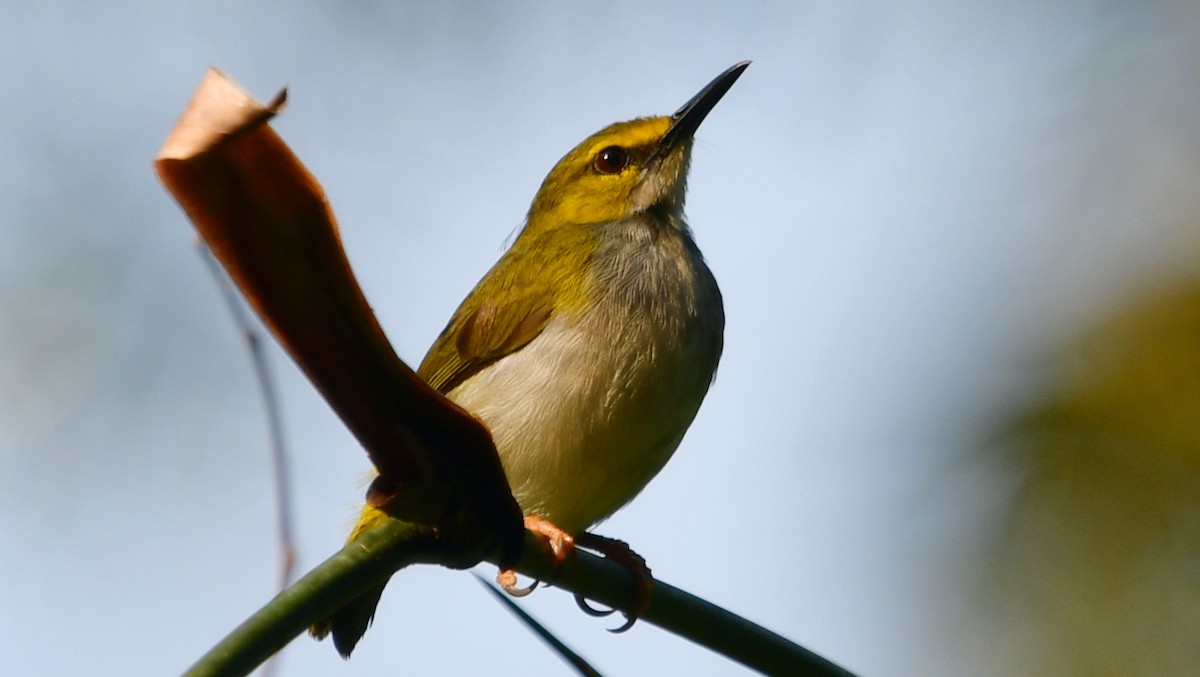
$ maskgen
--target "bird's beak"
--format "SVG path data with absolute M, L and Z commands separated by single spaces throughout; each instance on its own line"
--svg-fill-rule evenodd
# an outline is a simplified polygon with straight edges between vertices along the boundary
M 655 151 L 655 155 L 664 155 L 684 141 L 690 140 L 704 119 L 750 64 L 748 60 L 737 63 L 718 76 L 687 102 L 672 116 L 673 124 L 660 141 Z

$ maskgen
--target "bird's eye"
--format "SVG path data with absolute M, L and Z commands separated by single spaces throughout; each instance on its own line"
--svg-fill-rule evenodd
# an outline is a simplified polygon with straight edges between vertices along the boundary
M 593 166 L 596 171 L 602 174 L 615 174 L 619 173 L 626 168 L 629 162 L 629 154 L 627 150 L 619 146 L 614 145 L 603 149 L 594 157 Z

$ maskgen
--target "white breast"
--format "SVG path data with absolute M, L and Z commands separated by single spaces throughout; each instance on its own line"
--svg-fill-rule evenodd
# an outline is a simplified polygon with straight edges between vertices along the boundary
M 583 530 L 610 515 L 634 497 L 670 458 L 694 417 L 714 375 L 721 348 L 724 319 L 719 290 L 685 230 L 654 238 L 620 238 L 600 253 L 594 266 L 595 304 L 576 317 L 556 312 L 540 335 L 522 349 L 479 372 L 450 393 L 450 398 L 482 419 L 491 430 L 516 499 L 526 513 L 544 517 L 569 532 Z

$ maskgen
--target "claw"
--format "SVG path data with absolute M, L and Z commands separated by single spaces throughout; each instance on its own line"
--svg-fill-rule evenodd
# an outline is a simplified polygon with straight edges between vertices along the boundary
M 580 595 L 576 595 L 575 600 L 578 607 L 585 613 L 594 617 L 606 617 L 614 613 L 616 610 L 615 608 L 607 609 L 599 609 L 590 605 L 584 597 Z
M 630 608 L 624 612 L 627 620 L 623 625 L 609 631 L 615 633 L 622 633 L 628 631 L 642 614 L 649 608 L 653 591 L 654 580 L 644 558 L 637 554 L 624 542 L 585 532 L 578 536 L 577 541 L 580 546 L 599 552 L 607 558 L 626 567 L 634 579 L 634 593 Z M 589 606 L 584 610 L 592 615 L 602 615 L 587 611 L 597 611 Z M 576 598 L 581 607 L 587 606 Z
M 608 632 L 615 634 L 620 634 L 625 632 L 632 628 L 640 616 L 629 614 L 626 621 L 621 627 L 608 629 Z
M 540 581 L 536 579 L 527 587 L 522 588 L 517 586 L 516 570 L 508 569 L 499 572 L 496 579 L 497 584 L 511 596 L 519 598 L 527 596 L 536 588 Z
M 540 581 L 535 578 L 526 588 L 518 588 L 514 587 L 505 591 L 512 596 L 520 598 L 528 595 L 534 591 L 538 585 Z
M 524 519 L 525 527 L 535 533 L 547 538 L 557 565 L 561 565 L 567 558 L 574 548 L 574 538 L 569 534 L 543 518 L 527 515 Z M 497 585 L 510 595 L 519 598 L 527 596 L 534 591 L 540 582 L 537 578 L 527 587 L 518 587 L 516 569 L 505 569 L 498 572 L 496 579 Z

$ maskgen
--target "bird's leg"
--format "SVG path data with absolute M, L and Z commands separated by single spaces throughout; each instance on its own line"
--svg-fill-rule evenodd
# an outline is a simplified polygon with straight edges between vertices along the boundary
M 584 531 L 576 540 L 579 546 L 595 551 L 626 568 L 634 579 L 634 591 L 633 600 L 628 610 L 624 612 L 627 620 L 625 624 L 609 631 L 616 633 L 624 632 L 631 628 L 639 617 L 649 608 L 654 585 L 654 579 L 645 560 L 622 541 L 597 535 Z M 576 595 L 577 604 L 588 614 L 602 616 L 611 614 L 612 610 L 600 611 L 588 605 L 585 599 Z
M 524 525 L 526 529 L 547 539 L 553 554 L 556 567 L 561 565 L 575 548 L 575 537 L 543 518 L 527 514 L 524 518 Z M 503 569 L 497 575 L 497 584 L 512 596 L 521 597 L 528 595 L 536 587 L 538 580 L 525 589 L 517 587 L 516 571 L 512 569 Z
M 526 529 L 547 539 L 553 553 L 556 566 L 561 565 L 573 550 L 576 543 L 576 538 L 546 519 L 532 515 L 526 515 L 523 520 Z
M 615 633 L 626 632 L 650 606 L 654 583 L 652 573 L 645 560 L 622 541 L 585 532 L 575 537 L 543 518 L 527 514 L 523 520 L 527 530 L 547 538 L 557 565 L 561 565 L 577 545 L 596 552 L 610 560 L 625 567 L 633 577 L 634 587 L 633 602 L 624 613 L 627 620 L 623 625 L 610 631 Z M 538 580 L 525 589 L 517 587 L 516 571 L 511 568 L 499 571 L 496 581 L 509 594 L 518 597 L 526 596 L 536 587 Z M 615 610 L 598 610 L 588 604 L 584 598 L 576 596 L 579 607 L 591 615 L 604 616 L 611 614 Z

